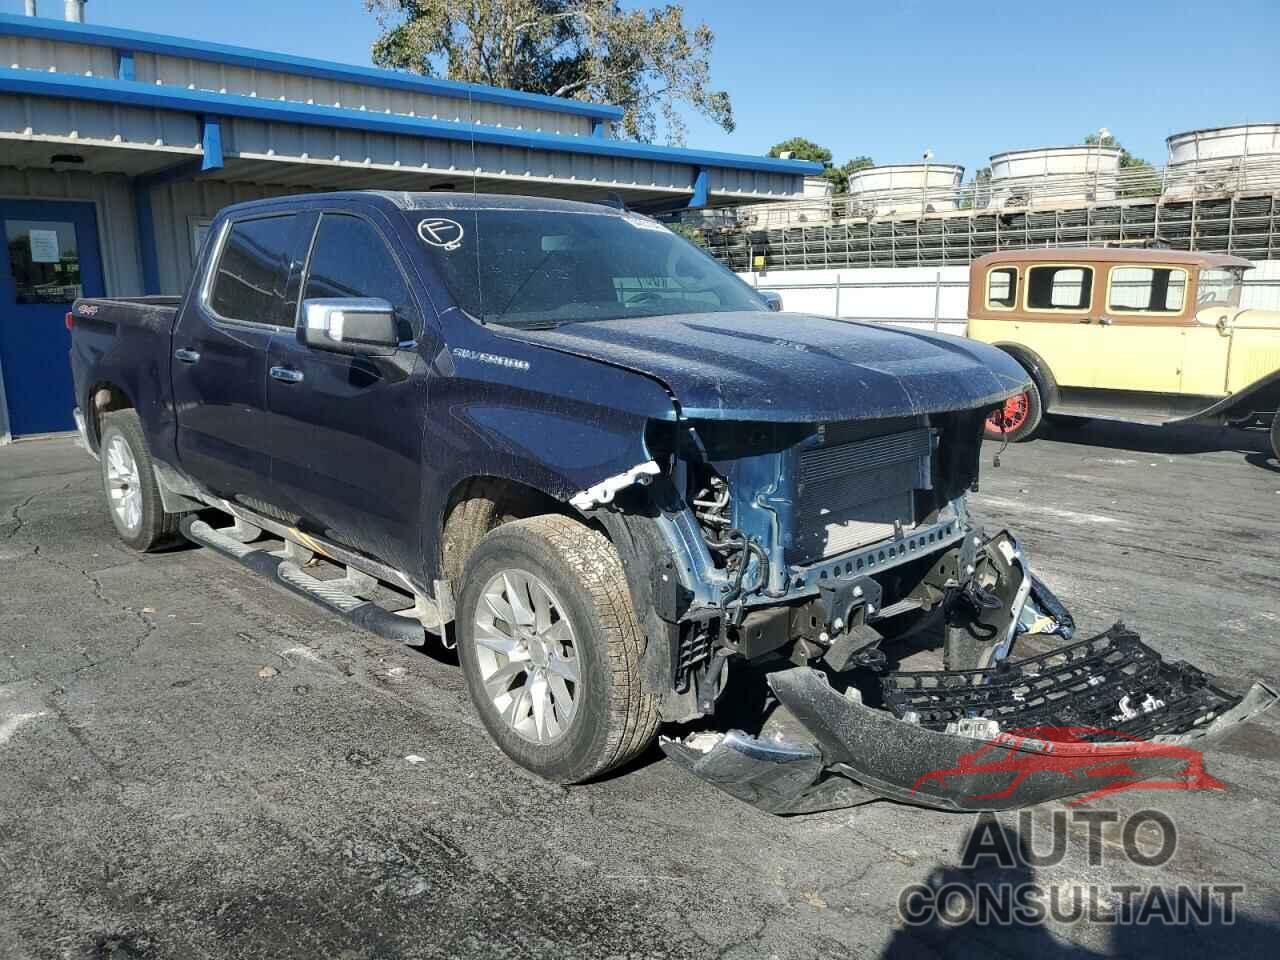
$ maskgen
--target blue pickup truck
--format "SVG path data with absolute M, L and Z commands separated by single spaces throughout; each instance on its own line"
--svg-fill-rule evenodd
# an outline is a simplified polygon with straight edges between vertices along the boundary
M 946 775 L 981 742 L 1012 763 L 1036 762 L 1046 742 L 1014 731 L 1096 728 L 1078 762 L 1100 764 L 1091 788 L 1123 759 L 1142 776 L 1171 776 L 1186 748 L 1270 704 L 1276 695 L 1260 685 L 1238 698 L 1192 667 L 1166 662 L 1122 626 L 1084 640 L 1009 533 L 981 534 L 968 519 L 965 496 L 978 482 L 983 420 L 1027 384 L 1025 372 L 1002 351 L 969 340 L 789 313 L 654 220 L 614 206 L 507 196 L 360 192 L 287 198 L 230 206 L 215 219 L 185 297 L 77 300 L 71 314 L 77 424 L 100 465 L 110 517 L 125 544 L 152 551 L 185 536 L 389 639 L 455 646 L 475 707 L 496 744 L 518 764 L 559 783 L 588 781 L 646 751 L 668 723 L 662 747 L 679 766 L 773 813 L 805 812 L 881 797 L 951 809 L 1022 805 L 1082 790 L 1080 778 L 1046 772 L 1000 798 L 1007 763 Z M 910 672 L 889 669 L 905 636 L 937 638 L 945 669 Z

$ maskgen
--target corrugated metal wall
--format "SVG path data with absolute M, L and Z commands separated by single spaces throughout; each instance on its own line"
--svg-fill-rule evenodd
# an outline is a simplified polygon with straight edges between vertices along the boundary
M 277 187 L 206 180 L 175 183 L 153 188 L 151 192 L 153 214 L 156 230 L 158 265 L 161 293 L 180 294 L 184 292 L 194 269 L 193 229 L 194 223 L 212 218 L 222 207 L 239 202 L 305 192 L 299 188 Z
M 489 124 L 564 135 L 591 135 L 590 117 L 384 88 L 156 54 L 137 52 L 135 56 L 135 79 L 140 82 L 251 96 L 447 120 Z M 0 35 L 0 64 L 44 71 L 111 77 L 115 75 L 115 51 L 106 47 Z
M 32 198 L 90 201 L 96 203 L 100 246 L 107 294 L 115 296 L 135 296 L 143 292 L 135 218 L 129 179 L 120 175 L 95 175 L 79 172 L 57 172 L 45 170 L 21 170 L 0 166 L 0 196 L 12 198 Z
M 737 196 L 746 198 L 773 197 L 791 200 L 801 194 L 803 189 L 803 176 L 786 174 L 724 168 L 711 168 L 708 175 L 709 189 L 712 194 Z
M 92 103 L 56 98 L 0 94 L 0 135 L 94 142 L 107 146 L 119 147 L 123 144 L 190 154 L 198 153 L 201 145 L 201 122 L 195 115 L 172 111 Z
M 400 172 L 425 172 L 463 177 L 508 178 L 514 180 L 540 179 L 551 182 L 690 191 L 695 171 L 688 165 L 626 158 L 521 148 L 317 127 L 234 118 L 223 123 L 223 150 L 228 157 L 320 164 L 344 164 L 359 170 L 373 169 Z

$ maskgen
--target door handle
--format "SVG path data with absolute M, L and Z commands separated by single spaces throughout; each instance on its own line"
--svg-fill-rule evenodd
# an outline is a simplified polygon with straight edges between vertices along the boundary
M 1086 317 L 1087 318 L 1081 318 L 1077 321 L 1082 324 L 1089 324 L 1092 322 L 1091 319 Z
M 184 348 L 175 350 L 174 355 L 176 359 L 184 363 L 193 364 L 198 362 L 200 358 L 200 353 L 196 351 Z
M 1105 326 L 1112 325 L 1113 321 L 1110 317 L 1103 316 L 1098 319 L 1098 324 Z
M 300 371 L 291 368 L 279 366 L 272 366 L 269 372 L 271 377 L 280 381 L 287 383 L 298 383 L 304 381 L 304 374 Z

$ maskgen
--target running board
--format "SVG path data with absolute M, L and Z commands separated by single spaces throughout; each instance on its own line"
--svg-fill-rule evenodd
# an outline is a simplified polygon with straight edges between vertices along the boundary
M 418 620 L 389 611 L 357 594 L 372 589 L 376 581 L 350 569 L 345 579 L 321 580 L 307 574 L 297 563 L 237 539 L 232 528 L 219 531 L 194 515 L 186 515 L 179 524 L 182 534 L 193 543 L 210 548 L 236 560 L 244 567 L 271 580 L 343 617 L 355 625 L 385 639 L 418 645 L 425 642 L 425 629 Z

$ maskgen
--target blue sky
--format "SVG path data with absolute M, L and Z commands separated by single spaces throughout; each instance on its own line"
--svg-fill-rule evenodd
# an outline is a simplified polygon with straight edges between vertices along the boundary
M 1274 45 L 1280 33 L 1280 0 L 1217 0 L 1212 5 L 1184 0 L 1108 2 L 1093 0 L 990 0 L 984 5 L 919 0 L 796 4 L 770 0 L 684 0 L 687 18 L 706 20 L 717 35 L 712 80 L 732 94 L 739 128 L 731 135 L 696 117 L 689 121 L 690 146 L 758 154 L 777 141 L 800 134 L 832 148 L 839 160 L 866 153 L 881 163 L 913 161 L 931 147 L 937 162 L 964 163 L 969 173 L 1000 150 L 1071 143 L 1105 125 L 1133 152 L 1160 165 L 1165 159 L 1164 138 L 1172 132 L 1249 121 L 1280 122 L 1280 59 Z M 360 0 L 88 0 L 88 21 L 364 64 L 378 25 Z M 61 16 L 62 0 L 38 0 L 44 16 Z M 0 0 L 3 12 L 21 13 L 23 0 Z

